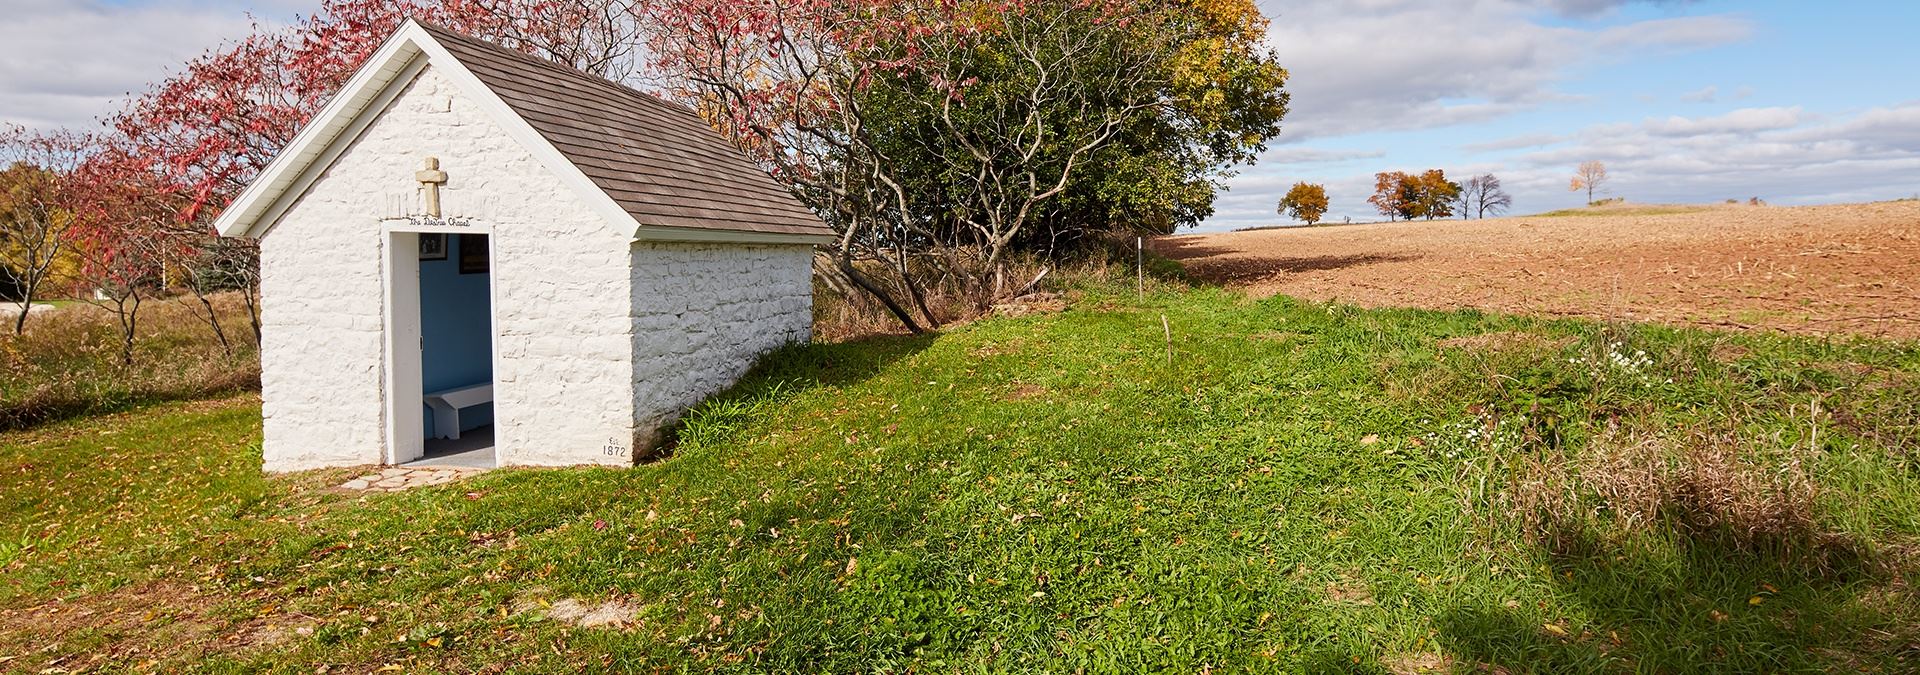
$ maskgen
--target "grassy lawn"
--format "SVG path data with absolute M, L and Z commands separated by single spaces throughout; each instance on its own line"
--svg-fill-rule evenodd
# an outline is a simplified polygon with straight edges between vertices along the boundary
M 936 336 L 817 345 L 777 353 L 741 386 L 692 415 L 671 458 L 634 469 L 501 470 L 451 485 L 376 496 L 331 490 L 350 470 L 264 478 L 258 471 L 258 406 L 251 398 L 165 404 L 0 435 L 0 669 L 345 670 L 574 672 L 583 669 L 767 672 L 1003 672 L 1414 671 L 1489 666 L 1515 672 L 1912 670 L 1920 666 L 1920 608 L 1911 556 L 1920 537 L 1920 352 L 1912 347 L 1426 311 L 1372 311 L 1211 291 L 1163 291 L 1141 300 L 1089 290 L 1060 315 L 979 321 Z M 632 621 L 623 627 L 582 627 L 561 619 L 583 607 Z

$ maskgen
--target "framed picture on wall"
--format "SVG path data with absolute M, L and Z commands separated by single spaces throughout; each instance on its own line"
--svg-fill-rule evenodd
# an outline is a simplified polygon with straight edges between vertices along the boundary
M 460 274 L 483 274 L 488 272 L 489 265 L 488 236 L 481 234 L 460 234 L 458 243 L 460 249 L 458 258 Z
M 424 261 L 437 260 L 446 260 L 448 256 L 446 235 L 441 233 L 423 233 L 418 235 L 419 249 L 419 259 Z

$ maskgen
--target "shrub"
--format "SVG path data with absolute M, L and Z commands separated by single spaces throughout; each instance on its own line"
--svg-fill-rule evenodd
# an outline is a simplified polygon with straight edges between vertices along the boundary
M 1099 245 L 1051 261 L 1036 255 L 1011 255 L 995 269 L 986 269 L 980 257 L 962 251 L 948 259 L 929 254 L 916 259 L 909 271 L 922 285 L 920 289 L 928 308 L 942 324 L 974 320 L 988 314 L 1023 295 L 1070 290 L 1088 284 L 1134 284 L 1136 259 L 1142 261 L 1146 281 L 1156 287 L 1165 283 L 1186 284 L 1189 280 L 1183 265 L 1147 250 L 1137 258 L 1136 243 L 1132 236 L 1112 236 L 1101 239 Z M 877 335 L 904 334 L 904 330 L 882 305 L 834 271 L 831 263 L 816 259 L 814 281 L 814 340 L 832 342 Z M 862 273 L 896 291 L 899 301 L 910 303 L 909 295 L 904 292 L 898 272 L 877 264 L 863 265 Z M 918 317 L 919 309 L 909 308 Z

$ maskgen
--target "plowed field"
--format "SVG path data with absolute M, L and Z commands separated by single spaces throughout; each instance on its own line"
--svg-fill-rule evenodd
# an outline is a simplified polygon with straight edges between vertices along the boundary
M 1654 207 L 1634 205 L 1589 209 L 1566 215 L 1291 228 L 1163 237 L 1152 244 L 1158 253 L 1182 261 L 1195 276 L 1263 295 L 1281 294 L 1369 306 L 1408 306 L 1445 309 L 1471 307 L 1507 312 L 1565 315 L 1816 334 L 1844 333 L 1899 338 L 1920 338 L 1920 201 L 1802 207 L 1734 206 Z

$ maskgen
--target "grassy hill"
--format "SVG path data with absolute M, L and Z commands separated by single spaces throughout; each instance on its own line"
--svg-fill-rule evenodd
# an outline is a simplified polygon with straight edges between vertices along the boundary
M 247 398 L 165 405 L 0 435 L 0 668 L 345 671 L 579 670 L 1033 672 L 1398 671 L 1486 666 L 1540 672 L 1913 670 L 1920 655 L 1920 609 L 1910 555 L 1920 534 L 1920 352 L 1905 344 L 1837 342 L 1456 313 L 1377 311 L 1171 288 L 1136 299 L 1092 288 L 1057 315 L 983 320 L 935 336 L 807 346 L 772 355 L 743 385 L 691 415 L 670 458 L 635 469 L 502 470 L 448 486 L 372 495 L 332 490 L 351 470 L 265 478 L 258 473 L 258 404 Z

